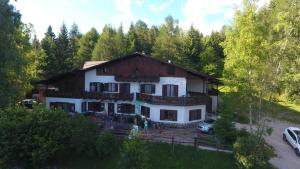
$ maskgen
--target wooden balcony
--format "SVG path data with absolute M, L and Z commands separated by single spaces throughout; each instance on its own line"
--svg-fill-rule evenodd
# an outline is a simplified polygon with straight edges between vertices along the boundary
M 48 90 L 47 92 L 46 90 L 46 97 L 51 97 L 70 98 L 77 98 L 88 99 L 107 100 L 124 100 L 129 101 L 133 100 L 133 94 L 112 93 L 94 92 L 89 92 L 85 91 L 81 92 L 68 92 L 52 91 Z
M 188 97 L 176 97 L 160 96 L 156 96 L 139 93 L 137 93 L 136 98 L 137 100 L 145 102 L 152 104 L 163 105 L 170 105 L 183 106 L 202 105 L 207 105 L 207 106 L 211 105 L 211 99 L 209 96 L 205 95 Z

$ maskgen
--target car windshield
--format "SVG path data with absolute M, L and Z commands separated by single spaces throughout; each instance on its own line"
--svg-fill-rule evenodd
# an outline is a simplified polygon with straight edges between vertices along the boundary
M 300 141 L 300 130 L 294 130 L 295 133 L 298 138 L 298 141 Z

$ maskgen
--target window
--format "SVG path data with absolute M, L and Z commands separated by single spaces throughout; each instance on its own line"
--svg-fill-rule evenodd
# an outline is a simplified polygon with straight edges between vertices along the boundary
M 117 107 L 117 112 L 119 113 L 130 114 L 134 114 L 135 112 L 135 106 L 130 104 L 118 104 Z
M 160 120 L 167 121 L 177 121 L 177 110 L 165 110 L 161 109 L 160 112 Z
M 102 112 L 104 109 L 104 103 L 96 102 L 88 102 L 88 111 Z
M 143 93 L 147 94 L 151 94 L 155 93 L 155 85 L 153 84 L 141 84 L 140 88 L 140 92 Z
M 167 71 L 166 71 L 168 75 L 174 75 L 175 73 L 175 68 L 172 66 L 169 65 L 166 67 Z
M 202 119 L 201 118 L 201 115 L 202 109 L 193 109 L 195 110 L 190 110 L 189 113 L 189 121 L 198 120 Z
M 102 92 L 103 88 L 103 83 L 95 82 L 91 82 L 90 85 L 90 92 Z
M 150 108 L 145 106 L 141 106 L 141 114 L 146 117 L 149 118 L 150 118 Z
M 81 106 L 82 112 L 86 112 L 86 104 L 87 106 L 86 102 L 82 102 Z
M 50 102 L 50 108 L 53 109 L 60 109 L 66 112 L 75 112 L 75 105 L 74 103 L 60 102 Z
M 105 83 L 104 86 L 106 92 L 118 92 L 118 83 Z
M 163 96 L 170 96 L 168 97 L 174 96 L 178 96 L 178 85 L 163 85 Z

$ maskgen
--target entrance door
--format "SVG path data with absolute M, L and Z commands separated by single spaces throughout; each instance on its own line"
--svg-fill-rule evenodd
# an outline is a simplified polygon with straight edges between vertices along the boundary
M 108 103 L 108 115 L 112 115 L 114 112 L 114 103 Z

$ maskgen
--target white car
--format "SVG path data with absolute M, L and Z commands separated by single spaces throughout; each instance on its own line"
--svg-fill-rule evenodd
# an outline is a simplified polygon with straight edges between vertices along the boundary
M 285 129 L 283 133 L 283 140 L 289 143 L 292 147 L 297 155 L 300 156 L 300 128 L 294 127 L 289 127 Z
M 214 132 L 213 125 L 215 121 L 214 119 L 207 119 L 209 120 L 201 121 L 199 122 L 198 129 L 199 130 L 204 133 L 213 134 Z

